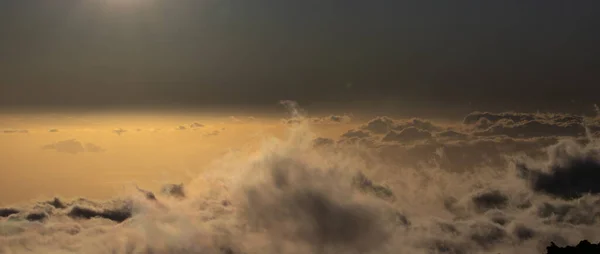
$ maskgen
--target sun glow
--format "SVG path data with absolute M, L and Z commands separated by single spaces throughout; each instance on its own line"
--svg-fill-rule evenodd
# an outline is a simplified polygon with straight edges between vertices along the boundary
M 139 7 L 144 4 L 152 1 L 150 0 L 104 0 L 104 2 L 108 7 L 122 9 L 129 9 Z

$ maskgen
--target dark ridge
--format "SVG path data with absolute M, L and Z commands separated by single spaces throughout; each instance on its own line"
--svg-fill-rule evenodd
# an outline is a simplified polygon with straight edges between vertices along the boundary
M 553 242 L 551 242 L 551 245 L 546 248 L 547 250 L 547 254 L 567 254 L 600 253 L 600 243 L 596 244 L 593 244 L 586 240 L 582 240 L 579 244 L 575 246 L 571 246 L 559 247 Z
M 100 211 L 91 208 L 87 208 L 78 206 L 74 206 L 68 214 L 68 216 L 72 218 L 83 219 L 89 219 L 97 217 L 108 219 L 116 222 L 120 223 L 128 219 L 128 218 L 132 217 L 132 213 L 131 209 L 126 207 L 118 209 L 112 210 L 108 210 L 108 209 Z
M 0 217 L 7 217 L 13 214 L 16 214 L 20 212 L 20 211 L 13 208 L 0 208 Z

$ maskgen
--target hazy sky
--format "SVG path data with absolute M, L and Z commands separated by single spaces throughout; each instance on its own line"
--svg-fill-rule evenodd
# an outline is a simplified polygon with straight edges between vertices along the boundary
M 355 100 L 404 102 L 425 104 L 435 108 L 464 107 L 470 103 L 482 109 L 498 107 L 534 110 L 580 110 L 597 102 L 600 80 L 600 1 L 593 1 L 353 1 L 176 0 L 74 0 L 40 1 L 0 0 L 0 106 L 129 106 L 136 105 L 241 106 L 274 105 L 281 99 L 294 99 L 305 105 L 324 103 L 347 103 Z

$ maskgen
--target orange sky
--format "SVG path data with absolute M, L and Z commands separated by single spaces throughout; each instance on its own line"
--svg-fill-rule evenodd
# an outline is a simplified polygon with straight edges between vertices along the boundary
M 184 116 L 119 114 L 75 115 L 42 115 L 38 114 L 18 115 L 3 114 L 0 118 L 0 129 L 5 133 L 0 133 L 0 204 L 9 204 L 37 198 L 84 196 L 94 198 L 108 198 L 123 190 L 123 187 L 135 183 L 145 188 L 154 189 L 165 183 L 187 182 L 200 171 L 209 166 L 211 162 L 232 150 L 250 151 L 258 146 L 264 137 L 283 137 L 285 128 L 280 118 L 265 118 L 255 119 L 247 117 L 216 116 L 206 117 L 195 115 Z M 90 143 L 106 151 L 100 152 L 83 152 L 75 154 L 42 148 L 43 146 L 74 139 L 83 145 Z M 322 125 L 315 130 L 320 135 L 327 137 L 337 136 L 349 127 L 346 123 L 339 125 Z M 192 123 L 201 123 L 204 127 L 190 128 Z M 120 128 L 127 131 L 119 135 L 113 131 Z M 178 130 L 179 126 L 184 126 L 185 130 Z M 22 133 L 18 131 L 26 129 L 27 133 Z M 17 133 L 6 133 L 12 130 Z

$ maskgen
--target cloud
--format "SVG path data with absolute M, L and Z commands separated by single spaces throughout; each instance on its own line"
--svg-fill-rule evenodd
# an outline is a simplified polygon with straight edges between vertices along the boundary
M 412 142 L 416 141 L 425 140 L 432 138 L 432 134 L 428 131 L 419 129 L 415 127 L 408 127 L 398 131 L 389 131 L 382 139 L 382 141 L 387 142 Z
M 443 128 L 434 124 L 430 121 L 418 118 L 414 118 L 406 120 L 396 120 L 386 116 L 380 116 L 382 117 L 377 117 L 371 120 L 361 127 L 361 129 L 366 130 L 375 134 L 383 134 L 387 133 L 391 131 L 401 131 L 408 128 L 412 127 L 418 129 L 433 132 L 442 130 Z
M 190 128 L 200 128 L 204 127 L 204 125 L 197 122 L 193 122 L 195 123 L 190 124 Z
M 9 134 L 16 133 L 25 133 L 23 134 L 29 133 L 29 131 L 24 129 L 7 129 L 3 130 L 3 133 Z
M 319 137 L 313 140 L 313 142 L 314 146 L 318 147 L 323 146 L 327 146 L 335 144 L 335 141 L 332 139 Z
M 57 142 L 43 146 L 42 149 L 53 150 L 57 150 L 55 151 L 65 153 L 76 154 L 86 152 L 90 152 L 95 153 L 99 152 L 103 152 L 106 150 L 101 147 L 91 143 L 83 143 L 75 139 L 66 140 Z
M 55 132 L 59 132 L 59 130 L 54 128 L 52 128 L 48 130 L 48 132 L 55 133 Z
M 288 137 L 266 140 L 257 152 L 247 157 L 235 154 L 205 170 L 189 183 L 167 185 L 155 193 L 148 190 L 137 189 L 120 197 L 104 201 L 55 199 L 0 209 L 2 229 L 0 233 L 0 244 L 5 252 L 62 253 L 264 253 L 268 254 L 317 253 L 542 253 L 552 241 L 558 245 L 575 244 L 584 238 L 600 241 L 600 195 L 585 181 L 594 182 L 596 177 L 589 168 L 577 166 L 580 161 L 594 162 L 600 146 L 597 141 L 580 138 L 564 141 L 562 137 L 513 138 L 505 135 L 495 136 L 472 135 L 479 130 L 471 124 L 449 128 L 430 120 L 395 120 L 382 132 L 360 127 L 348 133 L 365 133 L 342 135 L 338 139 L 320 138 L 311 131 L 310 121 L 300 121 L 298 128 L 289 128 Z M 402 139 L 382 140 L 389 132 L 397 133 L 430 133 L 427 139 L 412 143 Z M 484 120 L 493 125 L 506 120 Z M 579 186 L 569 183 L 568 179 L 582 182 Z M 416 139 L 407 135 L 408 140 Z
M 216 136 L 220 134 L 223 129 L 221 130 L 215 130 L 204 133 L 204 136 L 208 136 L 206 137 L 212 136 Z
M 577 198 L 589 193 L 600 193 L 600 187 L 597 182 L 600 182 L 600 150 L 596 147 L 583 146 L 571 140 L 564 140 L 548 149 L 548 163 L 540 167 L 530 166 L 526 163 L 518 164 L 522 174 L 522 177 L 528 180 L 533 190 L 542 192 L 562 198 L 569 199 Z
M 126 130 L 121 128 L 117 128 L 112 131 L 112 132 L 120 136 L 121 135 L 126 132 L 128 131 Z
M 360 130 L 350 130 L 343 134 L 342 133 L 342 138 L 365 138 L 370 137 L 370 134 L 368 132 Z
M 351 115 L 343 114 L 345 115 L 332 115 L 324 117 L 321 117 L 311 118 L 310 121 L 315 124 L 333 124 L 348 123 L 352 121 L 352 119 Z
M 439 138 L 444 138 L 451 139 L 464 140 L 468 138 L 469 136 L 468 134 L 459 132 L 452 130 L 447 130 L 445 131 L 437 132 L 435 136 Z
M 12 208 L 0 208 L 0 217 L 7 217 L 11 215 L 19 213 L 20 211 L 16 209 Z
M 391 130 L 394 129 L 395 125 L 395 121 L 388 117 L 384 116 L 382 117 L 377 117 L 373 119 L 361 127 L 362 129 L 378 134 L 382 134 L 386 133 Z
M 505 135 L 514 138 L 524 138 L 554 136 L 571 136 L 576 137 L 585 135 L 585 118 L 581 116 L 565 114 L 519 113 L 500 113 L 478 112 L 472 112 L 464 118 L 463 123 L 467 125 L 471 125 L 475 130 L 473 134 L 480 136 L 494 136 Z

